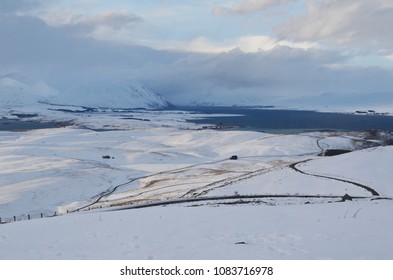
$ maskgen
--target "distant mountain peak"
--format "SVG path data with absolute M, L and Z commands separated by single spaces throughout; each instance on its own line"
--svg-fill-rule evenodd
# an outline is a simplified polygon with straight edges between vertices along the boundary
M 162 98 L 159 94 L 154 92 L 150 89 L 138 81 L 128 79 L 115 82 L 90 84 L 80 85 L 65 91 L 50 100 L 53 103 L 61 105 L 70 105 L 90 107 L 129 109 L 137 108 L 154 109 L 166 108 L 174 106 Z
M 8 73 L 10 74 L 0 75 L 0 109 L 3 108 L 11 109 L 20 108 L 28 106 L 33 106 L 44 100 L 48 97 L 56 95 L 58 92 L 57 90 L 51 87 L 44 82 L 40 81 L 35 83 L 30 82 L 28 78 L 19 73 Z
M 0 107 L 8 109 L 19 108 L 45 103 L 50 104 L 80 106 L 96 108 L 137 109 L 135 108 L 154 109 L 161 109 L 173 107 L 173 105 L 144 85 L 138 81 L 130 79 L 107 83 L 99 82 L 95 84 L 80 85 L 65 91 L 61 92 L 53 88 L 43 81 L 34 82 L 30 82 L 28 78 L 19 73 L 9 73 L 0 76 Z

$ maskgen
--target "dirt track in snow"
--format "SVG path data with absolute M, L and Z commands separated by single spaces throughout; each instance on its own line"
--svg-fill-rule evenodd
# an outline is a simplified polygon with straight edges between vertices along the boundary
M 355 185 L 356 186 L 364 189 L 369 192 L 374 196 L 379 196 L 379 194 L 377 191 L 370 187 L 359 183 L 344 179 L 334 177 L 323 175 L 309 173 L 302 170 L 297 167 L 297 165 L 298 165 L 309 161 L 313 159 L 309 159 L 305 160 L 293 163 L 288 166 L 295 171 L 305 175 L 322 178 L 339 181 L 342 182 Z

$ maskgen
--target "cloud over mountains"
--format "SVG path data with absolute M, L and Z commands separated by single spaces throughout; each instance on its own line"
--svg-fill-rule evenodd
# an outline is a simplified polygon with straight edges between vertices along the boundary
M 94 5 L 78 1 L 6 1 L 0 2 L 0 74 L 15 72 L 23 73 L 35 81 L 44 81 L 48 84 L 63 91 L 82 84 L 92 84 L 96 81 L 114 81 L 131 78 L 142 82 L 175 104 L 188 103 L 214 95 L 233 100 L 240 96 L 263 103 L 282 98 L 318 95 L 324 92 L 389 92 L 393 86 L 393 51 L 389 27 L 393 22 L 393 5 L 381 0 L 373 1 L 308 1 L 306 5 L 300 1 L 216 1 L 214 6 L 208 1 L 160 4 L 144 4 L 131 1 L 127 6 L 121 1 Z M 268 26 L 268 30 L 263 31 L 264 26 Z

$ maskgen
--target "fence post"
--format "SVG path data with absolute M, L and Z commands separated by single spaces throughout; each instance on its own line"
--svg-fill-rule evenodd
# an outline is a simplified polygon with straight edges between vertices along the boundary
M 0 218 L 0 225 L 2 223 L 1 216 Z
M 16 221 L 16 216 L 13 216 L 14 222 Z
M 41 213 L 41 218 L 43 218 L 43 213 Z
M 30 214 L 28 214 L 28 220 L 30 220 Z

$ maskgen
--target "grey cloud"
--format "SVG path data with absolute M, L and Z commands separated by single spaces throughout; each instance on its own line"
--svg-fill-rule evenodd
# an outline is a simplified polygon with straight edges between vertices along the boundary
M 88 17 L 84 16 L 74 16 L 73 20 L 66 25 L 67 26 L 72 28 L 76 31 L 82 32 L 80 31 L 88 32 L 92 31 L 100 27 L 107 27 L 118 30 L 125 29 L 131 27 L 136 24 L 143 22 L 143 19 L 140 17 L 128 12 L 116 11 L 108 11 L 110 12 L 105 12 Z
M 297 0 L 241 0 L 243 1 L 238 1 L 233 4 L 232 6 L 228 7 L 218 6 L 213 9 L 213 13 L 217 15 L 224 15 L 228 14 L 230 15 L 243 14 L 250 13 L 258 11 L 271 7 L 296 1 Z
M 158 52 L 145 47 L 117 45 L 88 38 L 74 35 L 74 31 L 67 28 L 56 28 L 48 26 L 41 20 L 33 17 L 8 15 L 0 17 L 0 38 L 8 38 L 0 42 L 0 67 L 7 68 L 16 68 L 30 76 L 37 76 L 41 75 L 43 79 L 48 79 L 64 87 L 68 84 L 102 79 L 114 79 L 127 77 L 132 69 L 140 67 L 148 60 L 152 59 L 159 62 L 173 56 L 173 54 L 162 55 Z
M 284 38 L 290 38 L 296 40 L 304 40 L 326 42 L 336 44 L 340 46 L 350 46 L 356 49 L 393 52 L 393 30 L 391 27 L 393 24 L 393 4 L 389 4 L 389 1 L 377 0 L 365 0 L 361 1 L 343 0 L 332 0 L 313 3 L 309 3 L 308 8 L 306 13 L 293 18 L 286 23 L 277 28 L 277 32 Z
M 0 14 L 9 13 L 13 13 L 15 12 L 29 10 L 29 9 L 38 7 L 42 5 L 42 0 L 1 0 L 0 3 Z
M 338 69 L 327 67 L 327 64 L 342 62 L 345 58 L 332 52 L 322 51 L 307 51 L 280 47 L 268 52 L 252 53 L 244 53 L 236 51 L 214 55 L 191 54 L 175 63 L 163 65 L 146 65 L 140 70 L 139 75 L 156 90 L 162 92 L 174 103 L 181 102 L 185 103 L 195 100 L 199 100 L 205 96 L 216 95 L 226 98 L 245 96 L 253 100 L 268 103 L 281 97 L 295 97 L 316 95 L 328 91 L 333 92 L 338 91 L 342 92 L 389 91 L 393 85 L 393 73 L 385 70 L 376 68 L 356 69 Z
M 91 18 L 86 19 L 84 22 L 85 24 L 94 25 L 102 25 L 109 26 L 116 29 L 121 29 L 125 26 L 132 24 L 138 23 L 143 21 L 143 19 L 131 13 L 125 12 L 127 13 L 119 12 L 105 12 L 107 13 L 102 13 L 95 16 Z
M 393 75 L 391 71 L 375 68 L 339 69 L 325 66 L 344 62 L 346 58 L 332 51 L 313 49 L 307 50 L 278 47 L 270 51 L 254 53 L 244 53 L 238 50 L 219 54 L 203 54 L 180 52 L 158 51 L 146 47 L 115 44 L 78 36 L 66 28 L 56 28 L 48 26 L 42 21 L 32 16 L 0 16 L 0 37 L 8 39 L 0 41 L 0 69 L 13 69 L 22 73 L 33 80 L 42 80 L 61 90 L 80 84 L 120 80 L 126 78 L 138 79 L 174 103 L 186 103 L 196 100 L 202 100 L 208 95 L 216 95 L 226 99 L 242 96 L 267 103 L 282 96 L 307 96 L 336 91 L 344 92 L 389 91 L 393 88 Z

